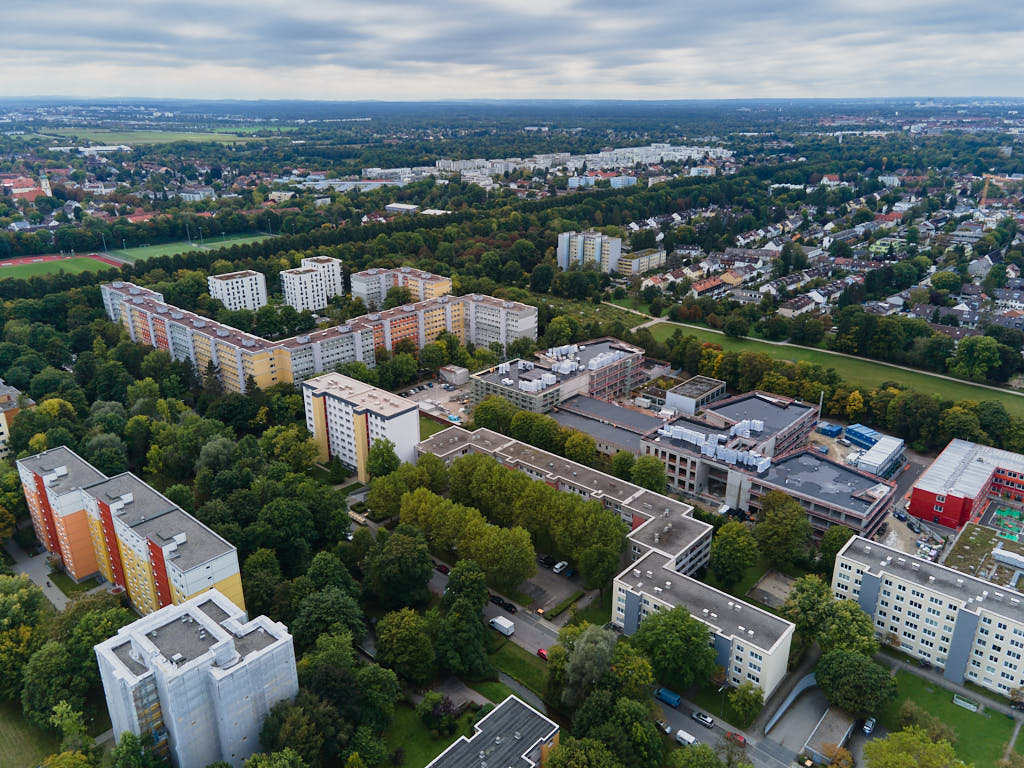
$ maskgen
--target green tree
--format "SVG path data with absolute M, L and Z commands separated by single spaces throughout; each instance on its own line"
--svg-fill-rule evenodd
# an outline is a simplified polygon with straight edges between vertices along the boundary
M 868 768 L 969 768 L 956 755 L 954 748 L 948 741 L 933 741 L 925 730 L 918 727 L 912 727 L 889 734 L 886 738 L 870 740 L 864 745 L 864 755 Z
M 758 547 L 753 535 L 743 523 L 736 521 L 731 521 L 719 528 L 712 542 L 709 566 L 716 579 L 728 588 L 740 580 L 746 570 L 757 563 L 758 555 Z
M 488 660 L 486 644 L 486 630 L 482 620 L 481 607 L 473 603 L 470 597 L 456 599 L 440 622 L 435 645 L 436 654 L 439 665 L 457 675 L 477 679 L 484 677 L 492 673 L 492 668 Z
M 355 637 L 360 638 L 365 634 L 362 611 L 353 597 L 341 589 L 332 586 L 309 594 L 300 600 L 296 615 L 290 626 L 297 650 L 304 650 L 314 646 L 318 637 L 337 625 L 350 631 Z
M 93 738 L 88 735 L 83 713 L 76 711 L 66 702 L 61 700 L 53 709 L 53 713 L 50 718 L 50 724 L 61 733 L 61 752 L 75 752 L 83 754 L 94 764 L 98 765 L 103 752 L 102 747 L 97 747 Z
M 616 682 L 620 694 L 626 697 L 643 701 L 649 695 L 651 687 L 654 681 L 653 672 L 650 663 L 640 650 L 627 643 L 618 643 L 615 647 L 612 660 L 612 675 Z
M 868 657 L 854 651 L 834 650 L 822 655 L 815 670 L 817 684 L 831 703 L 842 708 L 855 717 L 863 717 L 878 713 L 896 694 L 896 683 L 888 669 L 874 662 Z
M 612 457 L 611 469 L 611 473 L 618 478 L 629 481 L 632 479 L 631 471 L 635 462 L 635 458 L 634 454 L 628 451 L 619 451 Z
M 842 650 L 859 653 L 869 657 L 878 651 L 878 644 L 875 638 L 872 619 L 853 600 L 834 600 L 829 605 L 818 627 L 816 638 L 823 652 L 827 653 L 832 650 Z
M 61 752 L 46 758 L 42 765 L 42 768 L 95 768 L 95 761 L 81 752 Z
M 121 734 L 117 744 L 111 752 L 109 763 L 110 768 L 165 768 L 167 763 L 155 750 L 151 736 L 139 737 L 129 731 Z
M 536 554 L 529 534 L 523 527 L 503 528 L 496 526 L 489 526 L 483 536 L 477 539 L 472 546 L 470 554 L 473 559 L 484 563 L 488 579 L 499 591 L 508 592 L 514 591 L 522 582 L 536 573 Z
M 394 607 L 421 604 L 429 599 L 428 585 L 432 572 L 432 563 L 426 541 L 420 532 L 410 526 L 401 525 L 390 535 L 378 535 L 377 544 L 364 566 L 370 588 L 385 607 Z
M 932 275 L 930 281 L 933 287 L 937 290 L 943 290 L 952 292 L 959 290 L 962 283 L 961 277 L 954 272 L 946 271 L 938 271 Z
M 815 636 L 834 600 L 829 586 L 817 575 L 805 575 L 796 580 L 781 610 L 782 615 L 794 623 L 797 632 L 807 638 L 811 638 Z
M 369 451 L 367 461 L 367 470 L 371 477 L 380 477 L 385 476 L 396 470 L 401 463 L 395 451 L 395 446 L 393 442 L 385 438 L 378 438 L 372 444 Z
M 404 608 L 399 611 L 386 614 L 377 624 L 377 646 L 381 662 L 395 671 L 398 675 L 415 684 L 422 685 L 426 683 L 435 675 L 435 655 L 434 648 L 429 636 L 427 623 L 424 618 L 410 608 Z
M 678 606 L 668 611 L 661 611 L 649 616 L 642 621 L 633 637 L 633 644 L 644 652 L 650 662 L 657 680 L 675 690 L 686 690 L 692 685 L 702 683 L 709 679 L 715 668 L 715 653 L 709 644 L 709 631 L 704 624 L 692 618 L 685 607 Z
M 823 536 L 819 549 L 822 560 L 828 565 L 830 572 L 834 566 L 835 558 L 839 552 L 850 538 L 856 535 L 855 531 L 845 526 L 836 525 L 830 527 Z
M 242 572 L 243 588 L 247 607 L 255 615 L 266 614 L 270 608 L 275 593 L 283 580 L 283 576 L 276 554 L 272 549 L 260 548 L 247 557 L 243 563 Z
M 588 466 L 593 466 L 597 459 L 597 452 L 595 439 L 590 436 L 578 431 L 574 430 L 565 441 L 564 452 L 565 458 Z
M 463 558 L 451 570 L 449 574 L 446 589 L 441 601 L 441 605 L 444 610 L 449 610 L 457 601 L 464 600 L 471 606 L 475 607 L 478 613 L 482 611 L 488 599 L 488 590 L 484 573 L 474 560 Z
M 644 488 L 661 493 L 665 491 L 667 480 L 664 465 L 654 456 L 647 455 L 637 458 L 630 471 L 630 478 L 632 482 Z
M 668 757 L 668 768 L 726 768 L 719 758 L 708 744 L 696 744 L 683 749 L 678 749 L 671 751 Z
M 762 499 L 763 521 L 755 526 L 754 533 L 761 551 L 774 566 L 781 567 L 791 566 L 798 557 L 805 552 L 811 536 L 812 529 L 806 513 L 797 501 L 779 491 L 769 491 Z
M 764 697 L 763 690 L 752 682 L 748 680 L 743 682 L 729 693 L 729 701 L 736 713 L 747 723 L 752 722 L 764 706 Z
M 955 375 L 977 381 L 986 381 L 992 372 L 1000 366 L 1001 362 L 998 342 L 994 338 L 987 336 L 970 336 L 963 339 L 957 344 L 956 351 L 949 361 L 949 371 Z
M 585 699 L 599 679 L 604 675 L 610 667 L 617 639 L 613 632 L 596 626 L 587 625 L 570 647 L 563 680 L 562 703 L 572 711 Z
M 566 736 L 561 739 L 558 746 L 551 751 L 543 764 L 548 768 L 624 768 L 624 766 L 605 744 L 594 739 L 576 739 Z
M 620 553 L 614 548 L 606 545 L 596 544 L 585 549 L 579 556 L 578 563 L 585 587 L 589 589 L 599 588 L 603 591 L 620 569 Z
M 24 669 L 21 699 L 24 713 L 27 719 L 40 727 L 48 727 L 54 707 L 63 701 L 77 711 L 84 711 L 86 704 L 87 680 L 78 673 L 78 665 L 69 650 L 62 643 L 51 639 L 32 655 Z
M 300 757 L 300 755 L 290 748 L 286 748 L 280 752 L 266 753 L 258 753 L 251 756 L 244 764 L 244 768 L 308 768 L 308 764 Z

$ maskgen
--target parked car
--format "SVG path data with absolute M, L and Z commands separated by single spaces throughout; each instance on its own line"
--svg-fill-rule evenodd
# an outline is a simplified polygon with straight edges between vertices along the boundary
M 897 510 L 893 512 L 893 516 L 897 519 L 903 521 L 907 521 L 908 517 L 907 513 L 901 510 Z
M 932 663 L 929 659 L 921 657 L 918 661 L 919 666 L 924 669 L 932 669 Z
M 866 735 L 870 735 L 873 731 L 875 727 L 876 723 L 876 718 L 870 716 L 865 722 L 863 726 L 863 731 Z
M 502 601 L 501 606 L 503 609 L 512 614 L 517 613 L 517 607 L 512 603 L 508 601 Z
M 727 732 L 725 738 L 741 746 L 746 746 L 746 742 L 745 738 L 742 734 L 734 732 Z
M 922 528 L 919 522 L 915 519 L 908 519 L 907 524 L 908 528 L 916 534 L 920 534 L 922 532 Z
M 546 661 L 548 660 L 548 654 L 545 648 L 541 648 L 537 650 L 536 655 L 540 658 Z
M 696 711 L 692 713 L 691 718 L 708 728 L 714 728 L 714 720 L 707 714 L 700 711 Z
M 681 700 L 680 695 L 666 688 L 660 687 L 655 690 L 654 695 L 657 699 L 674 708 L 678 708 Z
M 578 572 L 575 568 L 570 567 L 565 571 L 564 576 L 571 579 L 576 576 Z
M 666 722 L 662 720 L 657 720 L 656 724 L 659 729 L 667 735 L 671 735 L 673 730 L 671 726 Z
M 846 447 L 850 447 L 851 443 L 848 439 L 841 437 L 839 438 L 838 438 L 836 442 Z
M 446 565 L 442 563 L 435 563 L 435 570 L 445 575 L 448 575 L 451 569 Z
M 697 740 L 691 734 L 681 729 L 676 732 L 675 737 L 676 742 L 683 746 L 692 746 L 696 744 Z
M 545 568 L 549 569 L 553 568 L 557 564 L 554 558 L 548 555 L 540 555 L 537 559 L 538 564 Z
M 489 594 L 488 598 L 491 603 L 496 605 L 503 608 L 504 601 L 505 602 L 503 598 L 497 595 L 493 594 Z
M 566 561 L 560 561 L 554 565 L 552 569 L 553 573 L 560 574 L 567 570 L 569 563 Z

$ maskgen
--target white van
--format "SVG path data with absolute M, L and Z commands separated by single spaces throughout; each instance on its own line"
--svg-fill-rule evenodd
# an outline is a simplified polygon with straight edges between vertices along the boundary
M 509 638 L 515 631 L 515 626 L 513 622 L 504 617 L 499 616 L 489 619 L 489 626 Z
M 695 745 L 698 741 L 694 737 L 685 731 L 680 729 L 675 733 L 675 739 L 680 745 L 689 746 Z

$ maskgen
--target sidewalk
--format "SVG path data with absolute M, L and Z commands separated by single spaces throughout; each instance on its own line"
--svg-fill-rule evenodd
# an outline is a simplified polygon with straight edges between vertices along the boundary
M 17 545 L 12 538 L 5 541 L 5 549 L 14 561 L 13 569 L 14 573 L 27 575 L 43 592 L 58 611 L 63 611 L 69 601 L 67 597 L 49 578 L 50 568 L 47 562 L 45 554 L 30 556 Z

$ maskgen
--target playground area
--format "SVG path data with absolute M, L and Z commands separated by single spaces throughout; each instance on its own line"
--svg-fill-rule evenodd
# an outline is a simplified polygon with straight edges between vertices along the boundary
M 48 254 L 49 255 L 28 256 L 0 261 L 0 279 L 8 278 L 23 279 L 46 274 L 55 274 L 62 271 L 73 274 L 104 269 L 110 267 L 121 267 L 124 263 L 100 254 L 76 255 Z
M 1024 515 L 1021 511 L 1007 508 L 996 508 L 993 513 L 988 525 L 996 530 L 999 538 L 1015 542 L 1019 541 L 1024 529 Z

